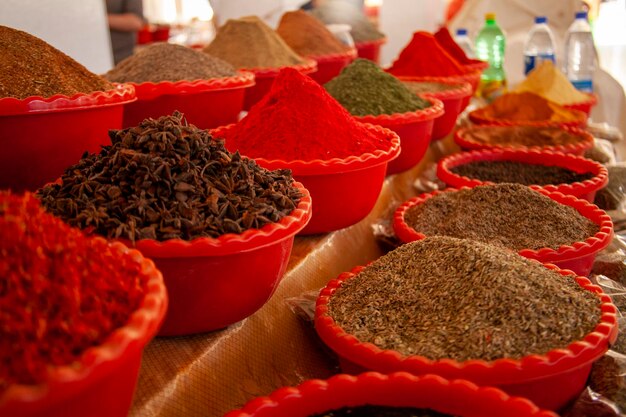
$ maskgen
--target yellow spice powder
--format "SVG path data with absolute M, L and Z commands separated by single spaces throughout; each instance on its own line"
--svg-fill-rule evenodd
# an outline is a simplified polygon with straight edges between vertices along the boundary
M 560 104 L 572 104 L 587 101 L 589 97 L 575 88 L 561 71 L 555 67 L 551 61 L 545 61 L 528 74 L 527 78 L 513 91 L 518 92 L 531 92 L 539 95 L 553 102 Z

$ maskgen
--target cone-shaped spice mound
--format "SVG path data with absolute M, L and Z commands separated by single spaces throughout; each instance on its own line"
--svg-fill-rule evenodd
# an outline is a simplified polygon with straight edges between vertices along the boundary
M 391 144 L 389 140 L 375 135 L 358 122 L 334 99 L 320 86 L 310 78 L 292 69 L 284 69 L 278 75 L 269 93 L 251 109 L 247 116 L 235 126 L 227 139 L 228 149 L 237 150 L 248 157 L 290 161 L 295 160 L 311 161 L 317 159 L 325 160 L 360 155 L 380 149 L 387 150 Z
M 487 106 L 474 111 L 475 114 L 485 119 L 490 120 L 530 121 L 533 122 L 550 121 L 555 122 L 571 122 L 579 120 L 584 123 L 586 116 L 581 112 L 568 109 L 561 106 L 534 93 L 525 91 L 517 93 L 507 93 L 497 98 Z
M 446 27 L 441 27 L 438 31 L 433 34 L 437 42 L 460 64 L 464 65 L 473 63 L 472 59 L 468 58 L 464 51 L 456 42 L 451 35 L 449 31 Z
M 347 24 L 351 26 L 351 35 L 355 42 L 365 42 L 380 39 L 386 37 L 383 33 L 377 30 L 375 26 L 371 23 L 361 10 L 351 1 L 339 0 L 325 1 L 317 7 L 312 10 L 312 14 L 326 24 Z
M 306 61 L 293 51 L 277 33 L 256 16 L 249 16 L 238 19 L 229 19 L 223 26 L 218 29 L 215 39 L 203 51 L 230 63 L 237 69 L 252 68 L 275 68 L 302 64 Z
M 11 97 L 22 99 L 33 96 L 49 97 L 58 94 L 70 96 L 80 93 L 87 93 L 110 90 L 114 87 L 103 78 L 89 71 L 82 65 L 44 41 L 25 32 L 0 25 L 0 97 Z
M 228 77 L 236 74 L 234 67 L 228 63 L 220 59 L 184 46 L 166 43 L 157 43 L 143 48 L 137 53 L 125 59 L 107 73 L 104 76 L 111 81 L 118 82 L 132 82 L 136 83 L 169 81 L 194 80 Z
M 525 91 L 537 94 L 548 100 L 552 101 L 559 104 L 568 104 L 584 102 L 591 98 L 587 95 L 577 90 L 567 78 L 550 60 L 544 61 L 531 71 L 526 78 L 514 91 L 521 92 Z
M 112 238 L 167 240 L 177 238 L 188 240 L 200 237 L 217 237 L 227 233 L 238 233 L 279 221 L 296 207 L 301 195 L 295 186 L 289 170 L 269 171 L 258 166 L 254 161 L 229 152 L 224 147 L 223 142 L 214 140 L 207 131 L 185 123 L 180 112 L 157 120 L 146 119 L 137 127 L 110 132 L 112 146 L 105 146 L 99 154 L 87 154 L 75 165 L 67 169 L 62 178 L 62 185 L 52 184 L 39 190 L 38 195 L 46 209 L 72 225 Z
M 370 342 L 383 349 L 394 349 L 405 355 L 421 355 L 433 360 L 450 358 L 459 361 L 472 359 L 493 360 L 501 358 L 519 358 L 531 354 L 543 354 L 553 349 L 564 348 L 593 331 L 600 318 L 600 299 L 594 294 L 581 288 L 572 276 L 564 276 L 505 249 L 473 241 L 443 237 L 436 237 L 406 244 L 378 259 L 353 278 L 346 280 L 330 299 L 329 314 L 347 333 L 355 336 L 362 342 Z
M 301 10 L 284 13 L 282 17 L 276 31 L 287 44 L 297 53 L 303 56 L 320 56 L 332 54 L 341 54 L 351 49 L 340 42 L 326 27 L 321 21 L 309 14 Z
M 373 62 L 365 59 L 358 59 L 342 70 L 339 75 L 324 85 L 327 91 L 353 115 L 359 116 L 389 114 L 410 112 L 430 107 L 430 102 L 416 95 L 399 80 L 393 76 L 385 72 Z
M 412 40 L 407 44 L 398 57 L 387 71 L 395 76 L 455 76 L 464 74 L 467 71 L 440 45 L 432 34 L 423 31 L 419 31 L 414 33 Z

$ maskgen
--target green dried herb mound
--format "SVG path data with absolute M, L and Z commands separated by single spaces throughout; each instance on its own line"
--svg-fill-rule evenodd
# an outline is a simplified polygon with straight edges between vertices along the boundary
M 385 72 L 377 65 L 371 61 L 363 59 L 358 59 L 342 70 L 341 74 L 324 85 L 325 89 L 354 116 L 378 115 L 410 112 L 427 108 L 431 106 L 430 102 L 416 95 L 395 77 Z
M 252 160 L 226 150 L 222 141 L 214 140 L 209 133 L 184 122 L 182 114 L 176 112 L 171 116 L 144 120 L 139 126 L 110 132 L 112 145 L 103 147 L 99 154 L 85 154 L 77 164 L 67 169 L 62 178 L 62 185 L 53 184 L 40 189 L 37 195 L 46 209 L 71 225 L 111 238 L 168 240 L 173 239 L 189 240 L 200 237 L 218 237 L 227 233 L 238 233 L 279 221 L 295 209 L 302 195 L 294 185 L 290 170 L 269 171 L 260 167 Z

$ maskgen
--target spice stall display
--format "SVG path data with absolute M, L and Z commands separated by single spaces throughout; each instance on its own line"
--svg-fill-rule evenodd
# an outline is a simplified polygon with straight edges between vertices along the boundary
M 295 52 L 304 57 L 309 57 L 317 61 L 317 71 L 309 75 L 322 85 L 339 74 L 343 68 L 356 58 L 356 50 L 352 47 L 343 44 L 326 27 L 321 21 L 306 12 L 300 10 L 286 13 L 282 16 L 276 31 L 280 36 Z
M 109 243 L 101 237 L 87 237 L 46 212 L 32 194 L 16 195 L 3 191 L 0 195 L 0 292 L 2 301 L 0 307 L 0 414 L 8 416 L 62 416 L 67 415 L 126 416 L 130 407 L 138 373 L 143 348 L 155 334 L 163 319 L 167 305 L 167 297 L 161 274 L 150 261 L 119 243 Z
M 308 234 L 333 231 L 352 225 L 366 216 L 375 204 L 382 186 L 388 162 L 397 157 L 400 151 L 399 140 L 395 133 L 377 126 L 362 124 L 353 119 L 351 115 L 317 83 L 293 69 L 283 69 L 279 74 L 270 91 L 238 124 L 215 130 L 214 136 L 225 139 L 228 148 L 255 159 L 259 164 L 269 169 L 287 168 L 292 170 L 295 178 L 303 183 L 310 192 L 314 201 L 313 220 L 302 232 Z M 358 184 L 368 184 L 362 189 Z
M 280 281 L 293 243 L 293 236 L 307 224 L 310 217 L 310 199 L 307 191 L 293 180 L 288 170 L 269 171 L 260 167 L 253 161 L 226 150 L 222 142 L 214 140 L 207 131 L 186 124 L 180 113 L 154 120 L 149 118 L 136 127 L 111 132 L 112 145 L 104 147 L 99 154 L 87 154 L 75 165 L 67 169 L 58 183 L 50 184 L 39 190 L 38 196 L 47 210 L 72 225 L 108 238 L 127 242 L 152 259 L 163 273 L 171 301 L 169 310 L 160 334 L 170 335 L 194 333 L 222 328 L 249 316 L 267 301 Z
M 178 111 L 183 112 L 189 122 L 201 128 L 210 128 L 235 122 L 243 107 L 245 90 L 254 86 L 254 74 L 243 71 L 236 71 L 232 65 L 220 59 L 184 46 L 165 43 L 157 43 L 145 47 L 133 55 L 127 58 L 105 74 L 106 78 L 114 82 L 128 83 L 134 86 L 138 100 L 125 106 L 123 127 L 135 126 L 148 117 L 156 118 Z
M 397 158 L 389 163 L 387 173 L 392 174 L 404 171 L 416 165 L 423 157 L 430 143 L 435 120 L 443 115 L 444 111 L 442 103 L 436 99 L 417 96 L 392 75 L 386 73 L 377 65 L 371 61 L 359 58 L 343 70 L 340 75 L 325 84 L 326 90 L 359 121 L 379 125 L 397 133 L 401 142 L 401 153 Z
M 495 385 L 512 395 L 521 395 L 548 409 L 558 409 L 574 398 L 584 387 L 593 362 L 602 356 L 617 335 L 616 309 L 609 297 L 587 279 L 550 265 L 528 260 L 506 249 L 473 241 L 446 237 L 431 237 L 398 248 L 365 267 L 358 267 L 330 282 L 321 292 L 316 305 L 315 327 L 322 340 L 339 355 L 342 369 L 350 373 L 365 369 L 383 372 L 406 371 L 416 375 L 434 373 L 447 378 L 465 378 L 482 385 Z
M 230 19 L 222 26 L 218 30 L 215 38 L 203 51 L 232 64 L 235 68 L 249 71 L 255 73 L 255 86 L 245 92 L 244 110 L 247 110 L 261 99 L 269 90 L 280 69 L 288 67 L 293 68 L 305 74 L 313 73 L 317 67 L 316 61 L 302 57 L 292 50 L 276 32 L 256 16 L 248 16 L 237 19 Z
M 33 190 L 58 177 L 67 166 L 77 161 L 85 150 L 94 151 L 107 144 L 106 133 L 109 129 L 121 128 L 123 105 L 135 100 L 134 87 L 127 85 L 112 85 L 103 78 L 90 72 L 80 64 L 42 40 L 24 32 L 4 26 L 0 26 L 0 115 L 0 189 L 10 188 L 16 191 L 29 189 Z

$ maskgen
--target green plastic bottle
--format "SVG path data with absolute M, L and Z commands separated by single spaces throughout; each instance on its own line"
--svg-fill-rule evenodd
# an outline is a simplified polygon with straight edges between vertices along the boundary
M 489 62 L 489 67 L 482 73 L 478 94 L 488 100 L 491 100 L 504 92 L 506 88 L 506 76 L 504 71 L 505 37 L 502 31 L 496 22 L 494 13 L 487 13 L 485 16 L 485 25 L 478 35 L 475 42 L 475 52 L 478 59 Z

